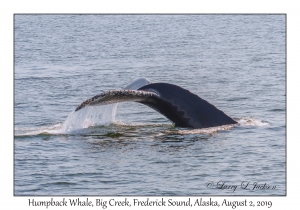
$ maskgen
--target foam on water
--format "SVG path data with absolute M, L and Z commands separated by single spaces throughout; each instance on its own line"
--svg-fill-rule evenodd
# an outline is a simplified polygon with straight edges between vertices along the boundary
M 197 129 L 185 130 L 178 130 L 178 134 L 213 134 L 220 131 L 225 130 L 229 130 L 235 125 L 225 125 L 221 126 L 206 128 Z
M 251 117 L 247 116 L 249 117 L 244 117 L 238 120 L 237 121 L 239 125 L 244 126 L 256 126 L 261 127 L 266 126 L 270 126 L 270 124 L 266 122 L 264 122 L 254 117 Z

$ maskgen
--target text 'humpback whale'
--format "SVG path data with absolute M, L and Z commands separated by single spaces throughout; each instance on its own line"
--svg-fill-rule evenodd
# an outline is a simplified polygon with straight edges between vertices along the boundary
M 149 106 L 163 115 L 173 122 L 177 127 L 196 128 L 204 128 L 232 124 L 236 124 L 237 122 L 213 105 L 187 90 L 176 85 L 165 83 L 150 83 L 148 80 L 141 78 L 128 85 L 124 89 L 118 90 L 106 91 L 87 100 L 77 107 L 75 111 L 77 111 L 87 106 L 97 106 L 122 102 L 129 101 L 134 101 Z

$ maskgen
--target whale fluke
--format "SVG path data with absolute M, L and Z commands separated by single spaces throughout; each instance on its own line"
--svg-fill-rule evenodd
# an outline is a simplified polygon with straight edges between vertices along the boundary
M 125 87 L 124 89 L 131 90 L 136 90 L 146 85 L 150 84 L 152 83 L 148 80 L 144 78 L 140 78 L 138 79 L 137 79 Z
M 213 105 L 187 90 L 176 85 L 165 83 L 154 83 L 150 84 L 149 80 L 142 79 L 139 81 L 137 80 L 126 87 L 127 89 L 107 91 L 93 97 L 85 101 L 74 110 L 77 111 L 87 106 L 96 106 L 121 102 L 128 101 L 134 101 L 149 106 L 169 119 L 178 127 L 197 128 L 204 128 L 238 123 L 235 121 Z M 138 88 L 137 91 L 133 89 Z

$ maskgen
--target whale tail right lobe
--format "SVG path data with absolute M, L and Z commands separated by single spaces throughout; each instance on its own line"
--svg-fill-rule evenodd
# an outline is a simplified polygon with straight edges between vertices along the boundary
M 138 102 L 146 105 L 154 109 L 162 114 L 175 123 L 175 126 L 181 127 L 204 128 L 238 123 L 222 111 L 218 109 L 213 105 L 187 90 L 175 85 L 164 83 L 154 83 L 142 87 L 138 90 L 153 92 L 159 96 L 157 97 L 151 97 L 144 100 Z

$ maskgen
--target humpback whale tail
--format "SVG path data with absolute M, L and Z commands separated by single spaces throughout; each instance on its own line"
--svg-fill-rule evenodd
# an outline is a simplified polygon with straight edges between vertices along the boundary
M 115 90 L 104 92 L 85 101 L 74 110 L 77 111 L 87 106 L 96 106 L 121 102 L 128 101 L 134 101 L 149 106 L 171 120 L 175 125 L 179 127 L 204 128 L 238 123 L 235 121 L 213 105 L 187 90 L 176 85 L 165 83 L 151 83 L 145 79 L 140 79 L 135 81 L 121 90 Z

